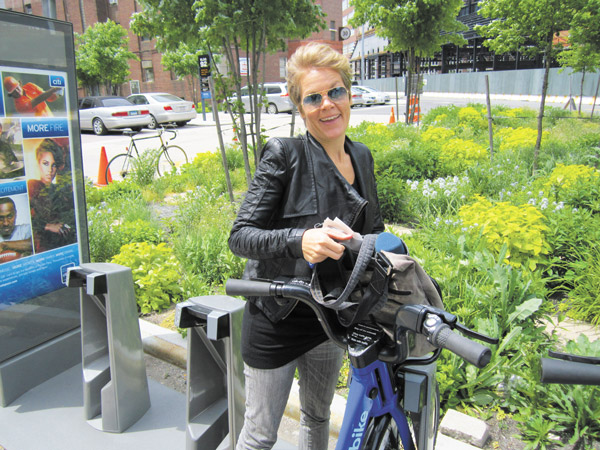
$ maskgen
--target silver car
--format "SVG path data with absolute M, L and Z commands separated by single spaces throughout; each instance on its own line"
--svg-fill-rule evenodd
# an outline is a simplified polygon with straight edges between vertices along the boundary
M 116 96 L 90 96 L 79 99 L 79 116 L 80 128 L 83 130 L 91 130 L 97 135 L 102 135 L 107 134 L 109 130 L 129 128 L 135 131 L 140 131 L 150 123 L 149 109 L 135 105 L 125 98 Z
M 265 83 L 263 87 L 266 98 L 267 105 L 266 106 L 266 112 L 270 114 L 276 114 L 280 112 L 291 112 L 293 108 L 293 105 L 289 97 L 286 83 Z M 241 93 L 242 95 L 241 100 L 244 106 L 245 112 L 250 112 L 250 99 L 248 87 L 246 86 L 241 89 Z M 235 96 L 228 98 L 229 103 L 233 103 L 238 98 Z
M 150 111 L 151 121 L 147 128 L 154 129 L 160 124 L 174 122 L 180 127 L 185 125 L 191 120 L 196 118 L 197 114 L 193 102 L 187 101 L 168 93 L 144 93 L 131 95 L 126 98 L 136 105 L 142 105 Z
M 373 104 L 385 104 L 390 101 L 390 97 L 388 94 L 379 91 L 373 88 L 366 86 L 361 86 L 359 85 L 354 87 L 362 92 L 364 97 L 371 99 Z
M 362 92 L 358 90 L 355 86 L 351 86 L 351 98 L 352 100 L 351 107 L 364 106 L 366 105 L 366 103 Z

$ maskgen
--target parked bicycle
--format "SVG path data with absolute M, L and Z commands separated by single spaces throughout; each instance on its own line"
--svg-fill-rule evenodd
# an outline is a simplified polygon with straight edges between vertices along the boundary
M 126 131 L 122 132 L 132 138 L 126 152 L 114 156 L 109 162 L 107 166 L 105 175 L 107 180 L 109 179 L 109 173 L 112 180 L 121 181 L 130 176 L 136 170 L 135 159 L 140 157 L 141 153 L 138 149 L 135 142 L 148 139 L 160 139 L 160 145 L 157 151 L 156 162 L 156 171 L 159 176 L 177 169 L 180 165 L 188 163 L 188 158 L 186 153 L 180 146 L 169 143 L 178 136 L 175 129 L 162 127 L 156 130 L 158 134 L 135 138 L 139 131 Z M 173 137 L 164 139 L 162 135 L 166 132 L 171 133 Z
M 314 310 L 328 336 L 339 346 L 348 350 L 352 371 L 352 376 L 344 418 L 335 450 L 388 450 L 402 448 L 406 450 L 431 450 L 435 447 L 440 411 L 439 391 L 435 377 L 436 363 L 443 347 L 451 351 L 480 368 L 488 364 L 491 357 L 490 349 L 454 332 L 454 328 L 471 337 L 495 344 L 497 340 L 470 330 L 458 322 L 457 317 L 446 311 L 425 305 L 404 305 L 397 310 L 393 332 L 394 342 L 390 340 L 378 326 L 371 323 L 359 323 L 346 329 L 339 322 L 333 310 L 321 307 L 313 298 L 310 291 L 310 280 L 295 278 L 275 281 L 228 280 L 226 284 L 227 295 L 254 296 L 269 296 L 294 299 L 304 302 Z M 410 358 L 411 343 L 416 334 L 423 334 L 437 350 L 422 358 Z

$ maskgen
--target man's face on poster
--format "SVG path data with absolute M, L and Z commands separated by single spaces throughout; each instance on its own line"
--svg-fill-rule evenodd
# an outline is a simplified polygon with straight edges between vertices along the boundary
M 0 206 L 0 235 L 5 239 L 9 238 L 13 232 L 15 227 L 16 217 L 16 212 L 13 203 L 2 203 Z

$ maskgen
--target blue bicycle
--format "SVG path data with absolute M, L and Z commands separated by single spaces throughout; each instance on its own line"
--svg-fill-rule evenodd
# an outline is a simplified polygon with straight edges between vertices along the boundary
M 310 293 L 309 280 L 295 278 L 275 281 L 228 280 L 226 284 L 227 295 L 244 296 L 267 296 L 296 299 L 309 305 L 315 312 L 328 336 L 348 352 L 352 369 L 352 377 L 343 421 L 336 450 L 389 450 L 403 448 L 407 450 L 434 450 L 440 413 L 439 392 L 435 376 L 436 366 L 435 362 L 444 347 L 480 368 L 488 364 L 491 357 L 490 349 L 453 331 L 458 330 L 470 337 L 496 344 L 497 340 L 472 331 L 460 324 L 455 316 L 445 311 L 425 305 L 404 305 L 396 312 L 393 343 L 377 325 L 370 323 L 359 323 L 348 328 L 341 326 L 333 310 L 322 307 L 313 300 Z M 424 335 L 437 350 L 422 358 L 410 358 L 411 344 L 418 333 Z

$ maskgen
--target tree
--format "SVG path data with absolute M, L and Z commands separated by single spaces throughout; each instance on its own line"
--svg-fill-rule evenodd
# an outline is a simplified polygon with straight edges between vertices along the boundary
M 568 40 L 569 46 L 559 54 L 557 58 L 563 69 L 567 67 L 572 68 L 573 72 L 581 72 L 582 74 L 580 89 L 580 95 L 578 109 L 579 116 L 581 113 L 581 108 L 585 78 L 586 73 L 595 73 L 600 66 L 600 53 L 594 49 L 592 45 L 588 43 L 579 43 L 574 40 L 570 36 Z
M 161 62 L 165 69 L 172 71 L 179 79 L 186 79 L 193 94 L 193 102 L 197 103 L 198 99 L 197 92 L 197 85 L 195 81 L 198 75 L 198 55 L 205 52 L 205 50 L 195 49 L 183 41 L 175 50 L 169 50 L 163 53 Z
M 388 39 L 389 43 L 387 48 L 391 51 L 407 52 L 409 68 L 408 75 L 408 80 L 412 80 L 414 75 L 420 72 L 419 63 L 421 57 L 433 56 L 440 49 L 443 44 L 450 43 L 461 45 L 465 43 L 464 39 L 459 33 L 467 28 L 455 19 L 464 3 L 463 0 L 353 0 L 355 14 L 350 22 L 352 26 L 357 27 L 368 22 L 370 26 L 375 28 L 377 35 Z M 412 83 L 408 83 L 407 98 L 411 96 Z M 409 104 L 407 100 L 406 120 L 409 121 Z
M 120 85 L 128 80 L 130 73 L 128 61 L 132 59 L 139 60 L 137 56 L 128 50 L 128 40 L 127 31 L 121 26 L 108 19 L 107 23 L 98 22 L 80 35 L 76 33 L 75 37 L 77 46 L 76 53 L 76 60 L 77 76 L 81 85 L 93 93 L 98 94 L 100 90 L 100 86 L 104 84 L 107 94 L 117 94 Z
M 240 56 L 247 58 L 249 69 L 246 80 L 253 98 L 251 110 L 250 133 L 253 144 L 255 163 L 261 150 L 260 125 L 261 105 L 259 83 L 264 77 L 265 53 L 283 49 L 287 38 L 302 38 L 324 26 L 322 9 L 310 0 L 193 0 L 140 0 L 144 10 L 132 17 L 132 28 L 134 32 L 157 37 L 157 47 L 162 50 L 174 49 L 181 42 L 189 43 L 191 48 L 199 48 L 203 42 L 213 54 L 218 53 L 225 57 L 230 70 L 229 74 L 221 74 L 213 67 L 214 78 L 225 90 L 220 93 L 221 99 L 229 96 L 228 86 L 240 99 L 243 80 L 240 68 Z M 236 127 L 244 156 L 247 181 L 251 181 L 246 125 L 241 102 L 236 102 L 237 118 L 227 101 L 227 106 Z
M 571 27 L 576 5 L 585 0 L 484 0 L 480 4 L 479 14 L 495 20 L 488 24 L 476 27 L 476 31 L 488 40 L 483 43 L 498 54 L 514 51 L 533 57 L 543 54 L 544 60 L 544 71 L 540 106 L 538 116 L 538 132 L 535 147 L 532 171 L 536 171 L 539 152 L 541 146 L 544 110 L 551 62 L 562 49 L 562 44 L 554 44 L 554 38 L 560 31 L 567 30 Z

